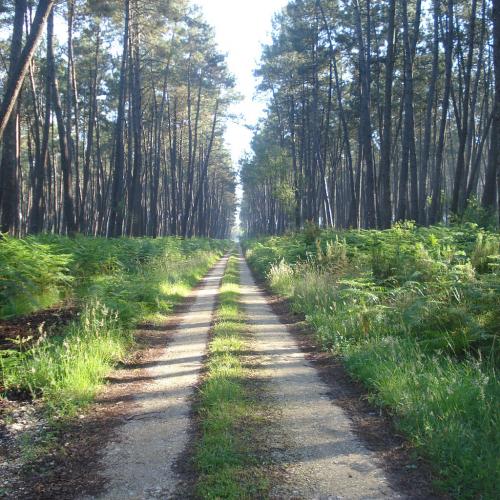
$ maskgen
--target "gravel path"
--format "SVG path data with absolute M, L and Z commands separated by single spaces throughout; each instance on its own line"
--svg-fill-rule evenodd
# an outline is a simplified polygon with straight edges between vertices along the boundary
M 370 452 L 351 430 L 351 421 L 340 407 L 328 398 L 329 387 L 322 382 L 315 369 L 307 360 L 294 339 L 267 303 L 264 293 L 257 287 L 245 261 L 241 258 L 241 270 L 242 298 L 255 338 L 255 348 L 260 361 L 259 375 L 266 383 L 280 413 L 280 431 L 270 434 L 269 450 L 285 466 L 286 476 L 282 484 L 276 487 L 273 496 L 280 498 L 334 499 L 361 499 L 404 498 L 392 489 L 386 476 L 374 453 Z
M 108 486 L 102 499 L 142 499 L 167 498 L 172 496 L 180 480 L 174 466 L 188 443 L 190 419 L 190 398 L 199 376 L 216 298 L 227 261 L 225 257 L 214 268 L 195 292 L 196 299 L 187 312 L 182 315 L 180 324 L 173 333 L 171 341 L 162 354 L 147 370 L 147 378 L 151 380 L 142 387 L 142 392 L 135 395 L 135 400 L 130 413 L 124 416 L 125 421 L 106 448 L 102 462 L 102 470 Z

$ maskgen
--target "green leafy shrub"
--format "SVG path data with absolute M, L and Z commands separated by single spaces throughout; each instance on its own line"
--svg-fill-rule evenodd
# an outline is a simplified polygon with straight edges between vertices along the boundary
M 498 235 L 486 234 L 481 231 L 477 234 L 477 239 L 473 250 L 471 254 L 471 263 L 477 272 L 482 273 L 493 271 L 495 268 L 494 264 L 496 263 L 500 255 L 500 238 Z
M 85 299 L 88 290 L 99 286 L 108 279 L 112 282 L 119 282 L 125 275 L 135 273 L 138 269 L 158 266 L 163 259 L 174 267 L 174 262 L 181 262 L 185 256 L 191 258 L 196 252 L 200 255 L 220 253 L 227 247 L 228 242 L 205 239 L 186 240 L 174 237 L 153 239 L 145 238 L 133 238 L 111 239 L 84 237 L 70 238 L 52 235 L 42 235 L 23 239 L 13 239 L 7 238 L 0 241 L 0 318 L 28 313 L 55 304 L 64 298 Z M 93 291 L 89 294 L 95 296 Z
M 24 314 L 51 305 L 61 299 L 72 283 L 73 279 L 69 272 L 69 267 L 72 257 L 68 254 L 62 253 L 56 254 L 49 245 L 41 244 L 33 238 L 22 240 L 4 237 L 0 240 L 0 318 Z

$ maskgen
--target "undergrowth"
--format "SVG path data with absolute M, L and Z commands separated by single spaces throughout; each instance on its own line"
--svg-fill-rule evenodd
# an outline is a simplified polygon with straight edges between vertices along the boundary
M 182 240 L 177 238 L 149 239 L 124 239 L 110 240 L 80 237 L 75 239 L 50 236 L 42 236 L 23 240 L 6 239 L 0 242 L 0 306 L 4 315 L 35 310 L 63 298 L 70 299 L 80 306 L 80 313 L 71 323 L 56 335 L 42 335 L 27 349 L 0 351 L 0 383 L 5 393 L 24 393 L 43 400 L 50 416 L 71 416 L 82 406 L 92 400 L 108 373 L 117 362 L 123 361 L 134 343 L 133 331 L 138 322 L 160 322 L 208 270 L 227 247 L 227 242 L 198 239 Z
M 256 417 L 256 407 L 258 403 L 249 385 L 249 368 L 242 363 L 241 354 L 248 347 L 244 335 L 246 330 L 244 313 L 239 302 L 239 271 L 236 257 L 231 257 L 223 279 L 220 294 L 220 301 L 213 330 L 213 337 L 209 347 L 207 373 L 202 386 L 197 410 L 201 426 L 201 436 L 197 445 L 194 459 L 199 475 L 196 492 L 202 498 L 225 498 L 232 499 L 265 497 L 266 481 L 255 472 L 256 459 L 252 450 L 254 446 L 252 440 L 252 422 Z
M 129 238 L 113 239 L 82 237 L 70 238 L 52 235 L 31 236 L 23 239 L 10 238 L 4 235 L 0 241 L 0 319 L 18 316 L 57 304 L 62 300 L 66 299 L 86 302 L 89 295 L 95 295 L 100 293 L 99 287 L 119 282 L 128 276 L 140 273 L 148 266 L 170 266 L 168 281 L 173 282 L 182 270 L 176 263 L 183 258 L 205 253 L 222 252 L 227 248 L 227 242 L 207 239 L 197 239 L 187 240 L 173 237 L 153 239 L 149 238 Z
M 322 348 L 343 356 L 348 371 L 368 387 L 373 401 L 391 410 L 397 424 L 419 451 L 433 463 L 439 479 L 439 486 L 458 498 L 498 498 L 500 481 L 500 387 L 497 373 L 500 365 L 499 335 L 500 325 L 500 235 L 482 230 L 472 224 L 450 227 L 417 228 L 409 222 L 385 231 L 318 231 L 311 237 L 311 231 L 280 237 L 273 237 L 244 241 L 247 258 L 253 269 L 265 277 L 275 292 L 289 298 L 294 309 L 304 315 L 313 328 Z

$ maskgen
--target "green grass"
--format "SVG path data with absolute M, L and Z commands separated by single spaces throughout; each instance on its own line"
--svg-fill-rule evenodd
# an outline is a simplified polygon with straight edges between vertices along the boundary
M 239 272 L 236 258 L 231 256 L 223 279 L 220 295 L 220 305 L 217 311 L 212 340 L 210 344 L 206 377 L 201 388 L 198 407 L 198 413 L 201 425 L 201 436 L 197 445 L 194 459 L 199 475 L 196 492 L 201 498 L 226 498 L 231 499 L 265 497 L 266 483 L 261 474 L 257 473 L 252 429 L 256 432 L 257 406 L 255 391 L 249 386 L 250 369 L 242 363 L 241 352 L 247 349 L 245 318 L 239 302 Z
M 71 323 L 60 336 L 42 340 L 39 344 L 25 352 L 7 351 L 0 357 L 3 385 L 8 390 L 27 390 L 35 397 L 43 397 L 48 409 L 58 414 L 71 415 L 80 407 L 91 401 L 100 387 L 104 379 L 117 361 L 123 360 L 134 342 L 132 331 L 121 325 L 117 315 L 97 302 L 84 308 L 80 319 Z
M 6 240 L 0 243 L 0 257 L 10 256 L 5 269 L 0 270 L 0 301 L 10 313 L 37 309 L 49 302 L 49 297 L 70 298 L 81 307 L 80 315 L 56 336 L 43 336 L 28 350 L 0 350 L 0 383 L 6 391 L 24 391 L 42 399 L 50 416 L 72 416 L 80 408 L 92 400 L 115 364 L 124 360 L 134 344 L 133 330 L 140 321 L 161 322 L 216 261 L 229 243 L 206 240 L 182 240 L 177 238 L 108 240 L 89 238 L 72 239 L 57 237 L 44 236 L 25 240 Z M 42 252 L 47 261 L 51 261 L 53 266 L 30 267 L 39 257 Z M 53 280 L 44 288 L 44 273 Z M 49 293 L 46 300 L 42 300 L 46 289 Z
M 318 231 L 311 228 L 302 233 L 244 242 L 249 264 L 267 280 L 274 291 L 289 298 L 293 309 L 305 315 L 323 349 L 342 356 L 347 369 L 369 389 L 373 401 L 391 411 L 399 429 L 403 431 L 421 455 L 430 460 L 437 474 L 439 487 L 458 498 L 498 498 L 500 494 L 500 386 L 497 373 L 500 366 L 498 336 L 500 325 L 500 236 L 496 233 L 484 231 L 471 224 L 452 227 L 417 228 L 408 223 L 386 231 Z
M 440 478 L 437 485 L 448 490 L 457 498 L 498 498 L 500 474 L 500 415 L 499 411 L 500 389 L 494 370 L 473 359 L 458 361 L 446 356 L 428 356 L 411 340 L 386 338 L 383 342 L 373 341 L 344 350 L 347 367 L 355 377 L 365 382 L 373 392 L 373 400 L 377 403 L 392 409 L 397 425 L 424 454 L 431 459 Z

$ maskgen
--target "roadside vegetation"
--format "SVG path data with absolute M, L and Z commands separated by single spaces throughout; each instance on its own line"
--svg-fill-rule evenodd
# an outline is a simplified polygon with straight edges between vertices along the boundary
M 6 394 L 15 394 L 42 399 L 50 415 L 73 415 L 78 408 L 92 400 L 112 367 L 124 359 L 134 344 L 134 328 L 140 322 L 160 322 L 219 258 L 228 246 L 228 242 L 203 239 L 184 240 L 179 238 L 135 239 L 70 238 L 55 236 L 39 236 L 22 239 L 3 238 L 0 244 L 0 319 L 7 319 L 55 305 L 65 308 L 69 304 L 78 311 L 68 325 L 45 330 L 42 323 L 36 337 L 12 339 L 16 347 L 0 350 L 0 391 Z
M 313 328 L 322 348 L 343 357 L 348 371 L 369 389 L 373 402 L 388 409 L 398 426 L 415 446 L 419 453 L 432 463 L 440 480 L 440 488 L 459 498 L 498 498 L 500 481 L 500 386 L 498 378 L 500 363 L 499 331 L 500 327 L 500 237 L 498 233 L 485 231 L 472 224 L 450 227 L 417 228 L 411 223 L 403 223 L 389 230 L 321 231 L 310 225 L 305 231 L 284 236 L 248 240 L 244 242 L 247 258 L 253 270 L 266 279 L 273 291 L 288 298 L 293 309 L 302 314 Z
M 199 474 L 196 492 L 200 498 L 228 498 L 233 499 L 262 497 L 266 490 L 266 482 L 256 470 L 255 436 L 252 431 L 256 432 L 259 417 L 257 395 L 250 382 L 251 376 L 249 368 L 242 358 L 243 351 L 248 350 L 248 340 L 244 338 L 247 331 L 246 319 L 239 301 L 239 271 L 236 257 L 231 256 L 222 283 L 220 294 L 220 302 L 212 332 L 213 336 L 210 343 L 206 377 L 201 388 L 197 410 L 201 428 L 201 435 L 196 447 L 194 462 Z

